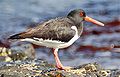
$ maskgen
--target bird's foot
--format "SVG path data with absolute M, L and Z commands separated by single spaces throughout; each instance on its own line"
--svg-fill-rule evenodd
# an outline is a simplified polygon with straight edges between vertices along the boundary
M 57 66 L 58 69 L 68 71 L 66 70 L 71 70 L 72 67 L 68 66 Z

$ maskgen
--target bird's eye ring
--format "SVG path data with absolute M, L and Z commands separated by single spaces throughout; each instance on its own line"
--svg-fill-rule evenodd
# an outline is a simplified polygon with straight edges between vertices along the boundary
M 83 12 L 80 12 L 80 15 L 81 17 L 85 15 L 84 14 Z

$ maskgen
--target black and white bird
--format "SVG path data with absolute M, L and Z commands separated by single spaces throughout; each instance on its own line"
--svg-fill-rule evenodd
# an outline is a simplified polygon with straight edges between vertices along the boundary
M 53 52 L 56 63 L 56 67 L 59 69 L 67 69 L 67 67 L 63 66 L 59 59 L 58 54 L 58 50 L 64 48 L 65 48 L 73 44 L 80 36 L 83 31 L 83 21 L 86 21 L 91 22 L 98 25 L 104 26 L 104 24 L 89 17 L 88 17 L 84 11 L 85 10 L 79 9 L 75 9 L 77 10 L 73 10 L 65 17 L 60 17 L 53 19 L 47 21 L 43 23 L 37 24 L 37 26 L 33 28 L 26 30 L 25 32 L 19 33 L 9 37 L 9 39 L 17 39 L 21 41 L 27 41 L 37 45 L 44 46 L 51 48 L 53 48 Z

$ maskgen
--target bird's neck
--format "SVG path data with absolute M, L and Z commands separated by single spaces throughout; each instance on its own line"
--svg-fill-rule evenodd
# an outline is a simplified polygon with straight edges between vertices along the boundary
M 82 22 L 78 24 L 76 24 L 76 26 L 78 30 L 78 35 L 80 36 L 82 34 L 83 30 L 83 22 Z
M 71 17 L 68 17 L 74 24 L 77 28 L 79 37 L 82 33 L 83 31 L 83 22 L 81 20 L 81 22 Z

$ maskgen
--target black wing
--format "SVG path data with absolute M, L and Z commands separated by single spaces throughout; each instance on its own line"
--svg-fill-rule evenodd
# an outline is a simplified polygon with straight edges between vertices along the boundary
M 37 26 L 37 27 L 31 29 L 23 33 L 17 34 L 18 35 L 22 38 L 35 38 L 33 37 L 45 39 L 55 40 L 63 42 L 67 42 L 74 37 L 75 33 L 75 31 L 70 28 L 75 25 L 67 18 L 56 18 L 58 19 L 53 19 L 46 22 L 42 24 Z

